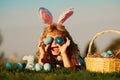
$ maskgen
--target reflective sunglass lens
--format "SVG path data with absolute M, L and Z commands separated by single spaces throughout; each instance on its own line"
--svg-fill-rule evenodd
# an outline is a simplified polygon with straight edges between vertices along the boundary
M 60 37 L 56 37 L 55 40 L 57 44 L 62 44 L 63 40 L 64 39 Z
M 44 39 L 44 44 L 46 45 L 51 43 L 52 41 L 52 37 L 48 37 Z

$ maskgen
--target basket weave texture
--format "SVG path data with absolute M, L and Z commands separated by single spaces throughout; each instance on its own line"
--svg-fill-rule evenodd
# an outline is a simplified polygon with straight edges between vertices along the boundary
M 103 57 L 105 58 L 101 57 L 92 57 L 90 56 L 94 54 L 91 53 L 91 48 L 93 43 L 95 39 L 99 37 L 101 35 L 105 33 L 111 32 L 114 33 L 120 34 L 120 31 L 116 30 L 105 30 L 107 31 L 103 31 L 98 33 L 94 36 L 90 42 L 88 50 L 88 53 L 86 57 L 85 58 L 86 68 L 88 71 L 95 72 L 109 73 L 114 72 L 119 72 L 120 70 L 120 59 L 116 58 L 107 58 Z

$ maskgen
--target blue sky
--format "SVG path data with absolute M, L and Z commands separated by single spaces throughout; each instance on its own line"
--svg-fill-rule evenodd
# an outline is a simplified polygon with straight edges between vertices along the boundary
M 0 52 L 3 51 L 7 54 L 12 55 L 10 54 L 16 53 L 20 55 L 26 55 L 30 54 L 34 55 L 35 53 L 37 43 L 39 39 L 40 34 L 44 27 L 44 26 L 43 22 L 39 19 L 38 11 L 39 7 L 44 7 L 48 8 L 51 12 L 53 16 L 54 20 L 54 22 L 57 22 L 59 15 L 67 9 L 71 7 L 75 8 L 74 9 L 74 14 L 62 25 L 65 25 L 67 29 L 73 38 L 73 39 L 79 46 L 81 50 L 81 53 L 84 53 L 85 48 L 88 42 L 95 34 L 104 30 L 111 29 L 113 29 L 120 30 L 120 0 L 0 0 L 0 30 L 3 36 L 3 40 L 4 39 L 2 44 L 0 47 Z M 111 38 L 120 37 L 119 35 L 111 34 L 107 34 L 109 35 L 102 36 L 96 40 L 98 42 L 96 42 L 99 47 L 100 48 L 104 48 L 111 40 Z

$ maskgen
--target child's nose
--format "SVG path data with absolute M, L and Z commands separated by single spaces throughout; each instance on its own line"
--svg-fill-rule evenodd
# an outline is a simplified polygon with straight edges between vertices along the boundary
M 57 41 L 53 40 L 52 44 L 56 44 L 56 42 Z

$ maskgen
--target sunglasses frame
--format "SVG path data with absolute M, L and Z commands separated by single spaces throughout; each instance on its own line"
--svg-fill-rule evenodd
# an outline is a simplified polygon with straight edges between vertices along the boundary
M 60 45 L 65 41 L 64 38 L 58 36 L 54 38 L 50 37 L 45 38 L 43 41 L 45 45 L 49 44 L 53 42 L 54 39 L 56 43 Z

